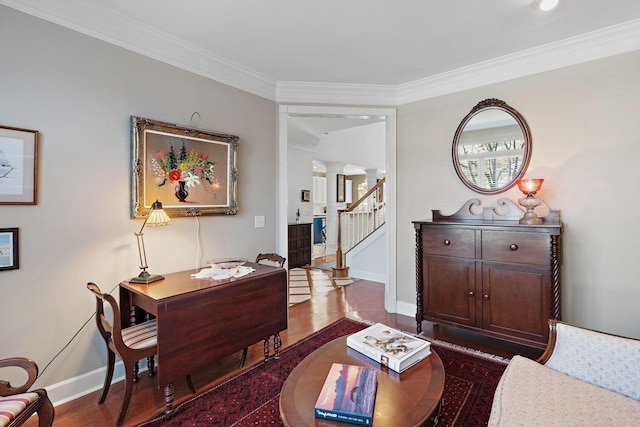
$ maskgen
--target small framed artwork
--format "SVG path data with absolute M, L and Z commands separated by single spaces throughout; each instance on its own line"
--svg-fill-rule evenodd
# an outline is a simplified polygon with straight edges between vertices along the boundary
M 131 194 L 132 218 L 144 218 L 156 199 L 162 203 L 165 211 L 172 217 L 179 217 L 205 215 L 234 215 L 238 212 L 237 193 L 238 173 L 237 160 L 238 140 L 237 136 L 181 126 L 139 117 L 131 116 L 132 134 L 132 187 Z
M 0 271 L 6 270 L 19 269 L 18 233 L 18 228 L 2 228 L 0 231 Z
M 346 176 L 342 174 L 337 174 L 337 197 L 336 201 L 339 202 L 345 202 L 346 200 Z
M 301 193 L 301 201 L 304 202 L 310 202 L 310 190 L 302 190 Z
M 37 203 L 37 162 L 38 140 L 38 131 L 4 126 L 0 126 L 0 204 L 15 204 L 28 205 Z

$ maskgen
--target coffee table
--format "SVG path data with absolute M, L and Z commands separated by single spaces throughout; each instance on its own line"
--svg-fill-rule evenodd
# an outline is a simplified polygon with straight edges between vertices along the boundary
M 381 372 L 379 376 L 372 427 L 383 427 L 387 426 L 398 427 L 405 426 L 434 425 L 439 411 L 444 385 L 445 373 L 441 359 L 433 349 L 430 356 L 400 374 L 381 365 L 347 346 L 346 336 L 334 340 L 319 348 L 305 358 L 290 374 L 283 385 L 280 396 L 280 415 L 285 426 L 296 427 L 310 426 L 345 427 L 349 424 L 314 417 L 314 407 L 332 363 L 339 363 L 379 368 Z

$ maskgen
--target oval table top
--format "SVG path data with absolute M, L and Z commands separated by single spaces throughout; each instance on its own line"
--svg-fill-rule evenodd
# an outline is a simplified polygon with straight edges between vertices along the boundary
M 444 387 L 445 372 L 441 359 L 432 348 L 430 355 L 402 373 L 398 373 L 348 347 L 345 336 L 334 340 L 319 348 L 309 355 L 293 370 L 284 383 L 280 396 L 280 413 L 285 426 L 299 427 L 308 426 L 345 427 L 344 423 L 314 417 L 314 407 L 328 373 L 333 363 L 338 363 L 380 368 L 372 425 L 376 427 L 432 425 L 432 416 L 437 415 Z

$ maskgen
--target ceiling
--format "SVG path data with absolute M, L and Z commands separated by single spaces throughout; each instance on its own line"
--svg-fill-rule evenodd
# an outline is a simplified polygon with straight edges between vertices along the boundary
M 544 13 L 533 6 L 533 0 L 400 0 L 324 0 L 315 2 L 295 0 L 190 0 L 186 1 L 150 0 L 0 0 L 0 3 L 120 46 L 264 97 L 282 102 L 324 102 L 375 105 L 398 105 L 419 99 L 533 73 L 640 48 L 640 0 L 561 0 L 558 8 Z

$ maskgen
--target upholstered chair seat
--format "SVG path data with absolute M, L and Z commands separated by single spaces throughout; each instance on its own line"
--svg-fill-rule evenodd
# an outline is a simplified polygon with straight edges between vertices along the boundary
M 6 427 L 20 426 L 30 418 L 34 413 L 38 413 L 38 423 L 39 427 L 49 427 L 52 425 L 55 411 L 45 389 L 39 389 L 28 391 L 37 378 L 38 372 L 38 368 L 36 363 L 30 359 L 17 357 L 0 360 L 0 368 L 20 368 L 27 372 L 28 377 L 24 384 L 15 388 L 8 381 L 0 380 L 0 427 Z

